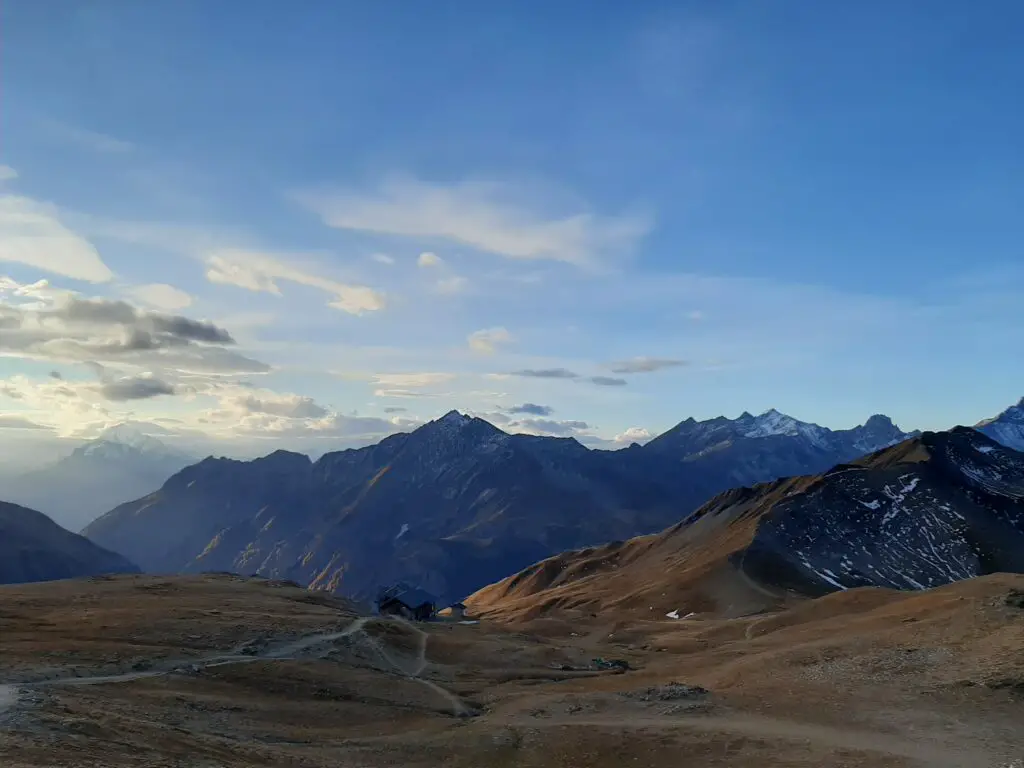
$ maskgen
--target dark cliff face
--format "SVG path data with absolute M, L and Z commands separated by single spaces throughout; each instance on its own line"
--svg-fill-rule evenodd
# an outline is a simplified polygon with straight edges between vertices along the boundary
M 154 494 L 117 508 L 89 526 L 85 534 L 102 545 L 124 552 L 150 571 L 228 570 L 288 578 L 319 588 L 337 590 L 358 598 L 372 597 L 379 586 L 404 579 L 447 599 L 455 599 L 555 552 L 656 531 L 688 514 L 707 498 L 735 484 L 737 478 L 771 479 L 782 470 L 798 473 L 823 461 L 821 448 L 808 447 L 819 435 L 793 430 L 787 416 L 750 417 L 741 428 L 768 433 L 731 442 L 763 444 L 737 469 L 736 456 L 711 451 L 699 456 L 668 450 L 667 445 L 616 451 L 591 451 L 572 439 L 508 435 L 485 421 L 453 412 L 409 434 L 394 435 L 373 446 L 327 454 L 315 463 L 302 456 L 280 452 L 251 463 L 211 458 L 179 473 Z
M 869 585 L 906 589 L 922 589 L 997 571 L 1024 572 L 1024 455 L 1009 449 L 967 428 L 941 433 L 931 433 L 867 457 L 853 465 L 837 468 L 812 483 L 806 490 L 761 510 L 762 518 L 750 546 L 736 556 L 736 564 L 761 581 L 811 594 Z
M 21 583 L 79 577 L 111 573 L 132 573 L 140 570 L 122 556 L 98 546 L 81 536 L 63 529 L 43 514 L 17 505 L 0 502 L 0 584 Z

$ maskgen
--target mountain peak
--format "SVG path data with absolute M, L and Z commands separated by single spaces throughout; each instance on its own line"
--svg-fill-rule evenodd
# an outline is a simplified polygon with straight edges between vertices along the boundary
M 461 413 L 457 410 L 453 409 L 435 421 L 436 423 L 454 426 L 462 426 L 472 421 L 472 418 L 466 415 Z
M 864 427 L 884 426 L 885 427 L 895 427 L 895 425 L 891 418 L 883 414 L 874 414 L 865 422 Z

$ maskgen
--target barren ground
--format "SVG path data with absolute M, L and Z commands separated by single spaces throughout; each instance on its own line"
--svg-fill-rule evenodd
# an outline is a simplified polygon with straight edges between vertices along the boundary
M 567 612 L 527 622 L 417 625 L 360 616 L 345 602 L 279 583 L 222 576 L 168 578 L 132 576 L 0 588 L 0 765 L 10 768 L 29 766 L 330 766 L 585 767 L 610 766 L 849 767 L 1024 768 L 1024 609 L 1014 591 L 1024 592 L 1024 577 L 998 575 L 923 593 L 857 590 L 798 605 L 785 611 L 729 619 L 645 620 Z M 596 657 L 629 661 L 630 671 L 588 671 Z

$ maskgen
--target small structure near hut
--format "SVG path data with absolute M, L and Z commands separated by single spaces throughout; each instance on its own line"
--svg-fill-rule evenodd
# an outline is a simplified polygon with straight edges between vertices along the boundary
M 423 590 L 415 588 L 403 583 L 400 583 L 381 590 L 376 600 L 377 612 L 382 615 L 393 615 L 416 621 L 428 621 L 434 617 L 436 610 L 436 598 Z

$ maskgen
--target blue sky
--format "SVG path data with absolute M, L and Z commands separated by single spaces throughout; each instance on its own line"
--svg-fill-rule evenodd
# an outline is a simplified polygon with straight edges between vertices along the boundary
M 663 430 L 682 419 L 778 409 L 831 427 L 848 427 L 882 411 L 907 428 L 942 428 L 991 416 L 1024 395 L 1024 225 L 1023 52 L 1014 35 L 1024 21 L 1020 3 L 583 2 L 494 4 L 437 1 L 409 12 L 377 3 L 248 3 L 7 0 L 1 10 L 0 272 L 8 321 L 0 329 L 0 424 L 9 440 L 86 437 L 125 419 L 182 442 L 217 441 L 228 452 L 262 452 L 271 441 L 313 451 L 363 442 L 459 407 L 514 429 L 568 435 L 602 446 Z M 158 315 L 205 322 L 200 331 L 154 320 Z M 132 305 L 131 318 L 110 309 L 117 300 Z

